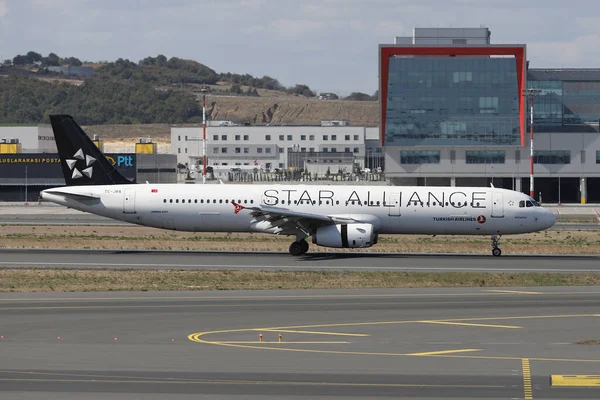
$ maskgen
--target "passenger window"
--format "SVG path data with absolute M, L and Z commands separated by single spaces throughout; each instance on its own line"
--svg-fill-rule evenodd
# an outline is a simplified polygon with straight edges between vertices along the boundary
M 380 205 L 380 201 L 377 201 L 376 204 L 378 207 Z
M 250 203 L 253 204 L 253 200 L 250 200 Z
M 219 203 L 222 204 L 223 200 L 221 199 L 219 199 Z
M 197 204 L 198 203 L 198 199 L 194 199 L 194 203 Z
M 173 203 L 173 199 L 170 199 L 169 202 L 172 203 Z
M 336 203 L 336 205 L 339 205 L 339 200 L 337 200 Z
M 176 203 L 179 203 L 179 199 L 176 199 Z
M 163 199 L 163 203 L 166 203 L 168 201 L 165 199 Z
M 191 204 L 192 200 L 190 199 L 188 199 L 188 203 Z
M 216 203 L 216 199 L 213 199 L 213 203 Z

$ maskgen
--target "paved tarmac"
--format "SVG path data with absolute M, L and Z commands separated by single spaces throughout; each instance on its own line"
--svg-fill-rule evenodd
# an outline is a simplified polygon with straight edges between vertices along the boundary
M 550 374 L 597 374 L 600 367 L 599 346 L 574 344 L 580 340 L 598 339 L 600 292 L 598 287 L 556 288 L 440 289 L 287 291 L 99 293 L 0 293 L 0 399 L 202 399 L 316 399 L 363 398 L 495 399 L 528 398 L 598 399 L 598 388 L 559 388 L 549 386 Z
M 0 267 L 9 268 L 59 268 L 82 269 L 96 268 L 111 269 L 177 269 L 196 270 L 200 269 L 303 270 L 384 271 L 407 271 L 440 272 L 458 271 L 473 272 L 532 272 L 595 273 L 600 272 L 600 256 L 592 255 L 581 256 L 573 255 L 549 255 L 545 256 L 507 255 L 496 257 L 489 255 L 457 254 L 359 253 L 310 252 L 303 256 L 295 257 L 283 252 L 234 252 L 212 251 L 162 251 L 114 250 L 72 250 L 0 249 Z

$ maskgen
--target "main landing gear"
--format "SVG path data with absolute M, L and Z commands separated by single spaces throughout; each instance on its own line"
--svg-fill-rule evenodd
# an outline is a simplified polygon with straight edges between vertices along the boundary
M 498 246 L 500 236 L 496 235 L 494 235 L 491 237 L 492 241 L 492 255 L 495 256 L 500 256 L 502 253 L 501 249 Z
M 302 239 L 292 243 L 289 248 L 289 253 L 294 256 L 299 256 L 304 254 L 308 251 L 309 247 L 309 245 L 307 241 L 303 239 Z

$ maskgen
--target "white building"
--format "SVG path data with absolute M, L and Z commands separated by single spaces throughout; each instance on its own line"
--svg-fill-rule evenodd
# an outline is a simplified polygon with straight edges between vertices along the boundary
M 54 136 L 50 125 L 43 124 L 35 126 L 21 126 L 17 125 L 13 126 L 0 126 L 0 141 L 5 139 L 6 143 L 10 143 L 12 139 L 17 139 L 21 146 L 20 152 L 25 153 L 53 153 L 57 152 Z
M 307 163 L 316 164 L 330 164 L 332 172 L 338 168 L 331 164 L 341 164 L 351 154 L 355 163 L 364 168 L 367 147 L 378 147 L 379 127 L 330 126 L 220 126 L 207 128 L 206 154 L 208 159 L 208 165 L 215 167 L 232 167 L 255 166 L 264 170 L 304 168 Z M 202 164 L 202 127 L 171 127 L 171 140 L 172 152 L 177 155 L 178 163 L 190 166 Z

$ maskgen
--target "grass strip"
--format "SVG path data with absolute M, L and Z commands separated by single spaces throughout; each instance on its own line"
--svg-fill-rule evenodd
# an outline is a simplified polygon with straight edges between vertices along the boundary
M 38 269 L 0 269 L 0 292 L 84 292 L 107 291 L 170 291 L 193 290 L 261 290 L 284 289 L 334 289 L 468 287 L 575 286 L 589 286 L 600 285 L 600 274 L 520 273 L 480 273 L 458 272 L 429 273 L 411 272 L 373 272 L 299 271 L 193 270 L 154 270 L 100 269 L 96 270 Z

